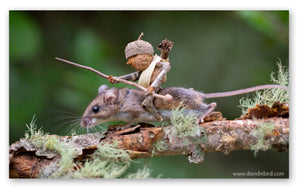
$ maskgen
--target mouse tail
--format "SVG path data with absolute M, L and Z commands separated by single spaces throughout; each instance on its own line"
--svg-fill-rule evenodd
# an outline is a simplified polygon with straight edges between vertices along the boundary
M 261 85 L 253 87 L 237 90 L 225 92 L 212 93 L 204 94 L 203 95 L 204 98 L 215 98 L 226 97 L 233 96 L 237 95 L 244 94 L 252 92 L 259 90 L 273 88 L 278 88 L 286 90 L 289 90 L 289 87 L 285 86 L 278 85 L 272 84 L 269 84 L 265 85 Z

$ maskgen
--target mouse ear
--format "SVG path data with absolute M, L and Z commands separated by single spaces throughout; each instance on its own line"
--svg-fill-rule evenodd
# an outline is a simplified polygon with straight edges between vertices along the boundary
M 109 88 L 108 85 L 104 85 L 106 84 L 102 85 L 98 88 L 98 95 L 99 95 L 104 92 L 106 91 L 104 90 L 107 90 Z
M 109 105 L 114 105 L 116 103 L 117 97 L 118 93 L 117 95 L 117 90 L 110 90 L 106 92 L 105 95 L 104 99 L 106 104 Z

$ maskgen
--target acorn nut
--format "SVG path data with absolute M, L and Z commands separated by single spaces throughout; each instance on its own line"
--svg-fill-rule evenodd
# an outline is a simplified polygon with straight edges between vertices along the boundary
M 125 56 L 127 61 L 129 57 L 140 54 L 148 54 L 153 55 L 154 51 L 153 47 L 152 46 L 149 42 L 142 40 L 139 38 L 138 40 L 128 43 L 125 49 Z

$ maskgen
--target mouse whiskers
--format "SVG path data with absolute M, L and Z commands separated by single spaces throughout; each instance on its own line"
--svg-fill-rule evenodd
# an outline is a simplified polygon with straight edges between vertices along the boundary
M 80 116 L 70 112 L 64 111 L 55 111 L 56 115 L 57 114 L 54 121 L 56 129 L 54 129 L 55 134 L 72 136 L 76 135 L 87 134 L 91 133 L 102 132 L 106 130 L 106 126 L 104 125 L 97 125 L 93 127 L 81 127 L 81 114 Z
M 81 120 L 81 116 L 69 112 L 63 111 L 56 111 L 55 114 L 59 114 L 60 115 L 56 115 L 54 120 L 55 128 L 54 130 L 56 134 L 63 135 L 73 135 L 81 126 L 80 127 Z

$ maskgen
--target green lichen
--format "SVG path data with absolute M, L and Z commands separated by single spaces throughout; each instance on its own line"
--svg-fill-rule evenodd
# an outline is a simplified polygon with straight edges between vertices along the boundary
M 72 172 L 76 164 L 74 163 L 74 159 L 76 156 L 76 151 L 70 147 L 65 143 L 60 141 L 58 141 L 54 146 L 55 151 L 59 152 L 61 156 L 60 162 L 58 164 L 58 169 L 49 177 L 55 178 L 62 177 Z
M 134 179 L 147 179 L 151 178 L 151 169 L 145 166 L 144 167 L 143 169 L 137 169 L 139 170 L 135 173 L 128 174 L 125 178 Z
M 256 129 L 252 130 L 250 134 L 254 136 L 256 139 L 256 144 L 251 146 L 251 150 L 255 151 L 254 152 L 255 157 L 256 156 L 259 150 L 265 150 L 269 149 L 270 144 L 266 143 L 265 138 L 266 135 L 272 132 L 275 126 L 274 123 L 270 122 L 264 122 L 266 123 L 262 123 L 258 124 Z
M 70 170 L 71 171 L 75 164 L 72 160 L 76 157 L 75 154 L 75 150 L 72 149 L 66 142 L 62 141 L 60 141 L 57 137 L 53 136 L 50 136 L 42 131 L 42 128 L 38 128 L 36 124 L 36 116 L 32 116 L 34 117 L 29 125 L 26 124 L 28 130 L 25 134 L 25 138 L 29 141 L 30 141 L 38 148 L 40 148 L 46 150 L 50 150 L 58 152 L 61 156 L 60 162 L 58 164 L 57 162 L 57 167 L 51 166 L 54 168 L 53 172 L 54 173 L 50 175 L 50 177 L 55 178 L 60 177 L 67 174 Z M 40 176 L 43 177 L 43 175 Z
M 42 128 L 38 129 L 36 128 L 38 128 L 36 124 L 37 119 L 35 115 L 34 115 L 29 125 L 27 123 L 26 126 L 28 130 L 25 133 L 25 139 L 30 140 L 35 140 L 39 139 L 45 135 L 43 131 L 42 132 Z
M 176 131 L 171 133 L 176 136 L 174 137 L 178 144 L 179 145 L 189 146 L 189 154 L 188 158 L 190 162 L 195 163 L 203 162 L 205 153 L 204 155 L 200 146 L 201 144 L 206 142 L 207 141 L 207 137 L 206 130 L 198 125 L 196 122 L 198 119 L 198 115 L 191 111 L 190 111 L 184 107 L 178 106 L 178 107 L 172 110 L 172 113 L 171 122 Z M 172 134 L 169 138 L 173 138 Z
M 47 136 L 45 141 L 44 146 L 45 147 L 50 150 L 56 150 L 57 148 L 57 143 L 59 142 L 57 137 L 52 136 L 51 138 L 51 136 Z
M 92 159 L 85 162 L 82 168 L 72 173 L 72 177 L 75 178 L 116 178 L 120 176 L 126 171 L 129 166 L 131 162 L 131 160 L 130 155 L 126 152 L 128 151 L 120 149 L 118 148 L 118 144 L 119 143 L 115 142 L 112 144 L 105 142 L 101 142 L 98 146 L 98 148 L 93 154 L 90 159 Z
M 59 162 L 58 162 L 56 167 L 54 172 L 50 176 L 50 178 L 58 178 L 67 175 L 72 172 L 76 164 L 74 162 L 74 158 L 76 157 L 76 153 L 75 149 L 72 148 L 70 144 L 64 141 L 59 140 L 58 137 L 45 135 L 40 141 L 44 141 L 43 147 L 49 150 L 52 150 L 59 153 L 61 157 Z
M 83 167 L 76 171 L 72 173 L 72 178 L 117 178 L 123 174 L 127 169 L 129 167 L 129 163 L 118 163 L 96 158 L 96 159 L 86 161 Z
M 278 101 L 282 103 L 285 102 L 289 102 L 289 91 L 282 89 L 276 88 L 272 88 L 274 89 L 267 89 L 260 91 L 256 91 L 256 92 L 252 99 L 247 97 L 248 98 L 244 98 L 240 99 L 240 106 L 242 109 L 242 114 L 246 114 L 248 109 L 254 107 L 258 104 L 259 105 L 267 105 L 271 107 L 274 103 L 274 102 Z M 280 61 L 277 61 L 278 70 L 277 75 L 277 79 L 274 72 L 272 72 L 270 76 L 273 83 L 276 84 L 284 86 L 289 86 L 289 71 L 284 69 L 286 68 L 282 65 Z
M 130 156 L 127 151 L 128 150 L 121 149 L 117 146 L 119 145 L 117 141 L 116 141 L 113 143 L 101 142 L 98 146 L 97 152 L 93 153 L 97 156 L 110 161 L 115 162 L 130 162 L 131 160 Z
M 198 129 L 195 124 L 197 120 L 197 116 L 196 114 L 191 112 L 187 114 L 185 112 L 186 108 L 185 108 L 180 105 L 178 107 L 172 110 L 172 114 L 171 121 L 172 125 L 176 128 L 178 135 L 178 137 L 182 138 L 183 137 L 187 137 L 193 135 L 197 130 Z
M 152 146 L 153 147 L 152 152 L 152 157 L 158 153 L 158 152 L 162 152 L 167 150 L 169 149 L 168 145 L 165 140 L 158 140 L 160 141 L 156 141 Z
M 66 140 L 61 140 L 56 136 L 52 136 L 44 133 L 41 128 L 39 130 L 36 124 L 36 116 L 34 116 L 30 124 L 25 126 L 27 126 L 28 130 L 25 134 L 26 141 L 29 141 L 33 144 L 39 149 L 48 150 L 54 151 L 59 153 L 61 157 L 58 161 L 50 163 L 48 167 L 44 168 L 39 175 L 39 177 L 44 178 L 118 178 L 126 172 L 132 161 L 129 154 L 126 150 L 118 148 L 118 142 L 110 143 L 104 142 L 100 142 L 96 151 L 90 156 L 89 160 L 86 160 L 84 163 L 74 162 L 74 160 L 78 154 L 77 153 L 74 146 L 72 141 Z M 127 178 L 148 178 L 150 174 L 150 170 L 148 167 L 147 169 L 139 170 L 135 173 L 129 174 Z M 75 170 L 73 168 L 80 164 L 83 164 L 79 169 Z M 157 148 L 161 150 L 161 147 Z
M 206 142 L 207 138 L 206 134 L 205 129 L 201 128 L 202 127 L 197 126 L 196 122 L 198 118 L 197 114 L 191 111 L 185 111 L 188 110 L 184 107 L 181 107 L 181 105 L 176 108 L 172 110 L 172 114 L 171 121 L 172 125 L 176 128 L 178 137 L 181 138 L 187 138 L 187 143 L 190 139 L 191 140 L 195 143 L 197 143 Z

